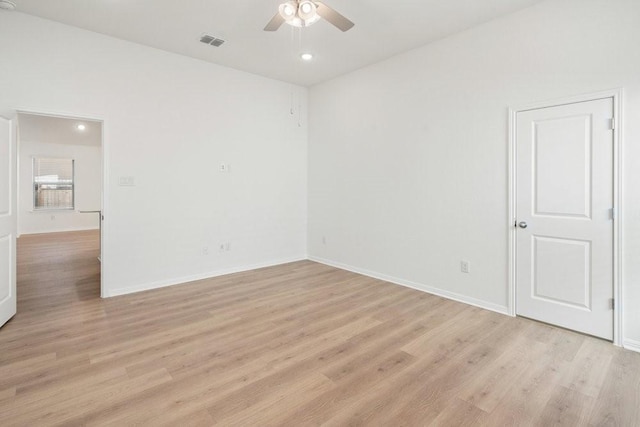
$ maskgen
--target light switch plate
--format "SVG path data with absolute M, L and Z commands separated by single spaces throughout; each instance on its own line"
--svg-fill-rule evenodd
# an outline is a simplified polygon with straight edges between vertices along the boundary
M 135 178 L 132 176 L 120 176 L 118 181 L 118 185 L 121 186 L 135 186 Z

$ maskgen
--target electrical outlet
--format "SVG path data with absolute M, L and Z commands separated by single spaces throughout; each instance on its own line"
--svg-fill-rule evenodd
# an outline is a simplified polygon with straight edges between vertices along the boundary
M 460 268 L 462 273 L 470 273 L 470 262 L 465 260 L 462 260 L 460 263 Z
M 202 248 L 202 255 L 209 255 L 209 247 L 206 246 Z
M 219 166 L 219 171 L 223 173 L 225 173 L 229 172 L 230 165 L 225 163 L 220 163 Z
M 219 252 L 224 252 L 225 250 L 225 245 L 224 243 L 220 243 L 219 246 Z

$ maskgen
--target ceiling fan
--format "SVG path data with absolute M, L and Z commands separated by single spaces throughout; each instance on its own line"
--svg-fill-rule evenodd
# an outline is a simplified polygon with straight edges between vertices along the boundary
M 354 26 L 354 23 L 330 7 L 319 1 L 301 0 L 290 0 L 280 5 L 277 13 L 269 22 L 264 29 L 264 31 L 275 31 L 284 23 L 297 27 L 306 27 L 316 22 L 321 18 L 335 26 L 343 32 L 348 30 Z

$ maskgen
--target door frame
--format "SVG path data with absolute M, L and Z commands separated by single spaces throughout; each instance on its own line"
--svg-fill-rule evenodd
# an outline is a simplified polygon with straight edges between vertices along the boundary
M 101 210 L 100 227 L 101 231 L 100 240 L 100 295 L 102 299 L 107 297 L 105 289 L 106 278 L 108 273 L 107 264 L 109 258 L 107 248 L 110 246 L 106 244 L 109 240 L 108 223 L 102 219 L 105 218 L 108 211 L 108 180 L 109 176 L 108 159 L 107 124 L 104 118 L 71 112 L 66 111 L 62 112 L 36 108 L 15 108 L 15 114 L 16 118 L 19 113 L 37 115 L 57 118 L 96 121 L 102 123 L 101 146 L 102 179 L 101 186 Z M 16 163 L 20 147 L 19 134 L 18 136 L 18 146 L 16 150 Z M 18 180 L 16 180 L 15 187 L 16 195 L 18 190 Z
M 515 225 L 516 219 L 516 172 L 516 149 L 517 113 L 531 110 L 610 98 L 612 99 L 614 108 L 613 115 L 615 122 L 613 133 L 613 207 L 616 213 L 613 222 L 613 295 L 615 303 L 613 314 L 614 319 L 613 344 L 622 347 L 624 298 L 623 287 L 623 259 L 622 255 L 623 241 L 623 213 L 622 209 L 623 179 L 623 165 L 622 122 L 623 88 L 618 88 L 609 90 L 551 100 L 534 102 L 524 105 L 509 108 L 508 149 L 508 229 L 508 314 L 516 317 L 516 230 Z

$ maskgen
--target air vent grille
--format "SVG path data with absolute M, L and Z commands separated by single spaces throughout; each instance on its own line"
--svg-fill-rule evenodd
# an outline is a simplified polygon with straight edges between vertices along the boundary
M 202 36 L 201 37 L 200 42 L 213 46 L 218 47 L 222 45 L 225 41 L 221 39 L 220 39 L 206 34 Z

